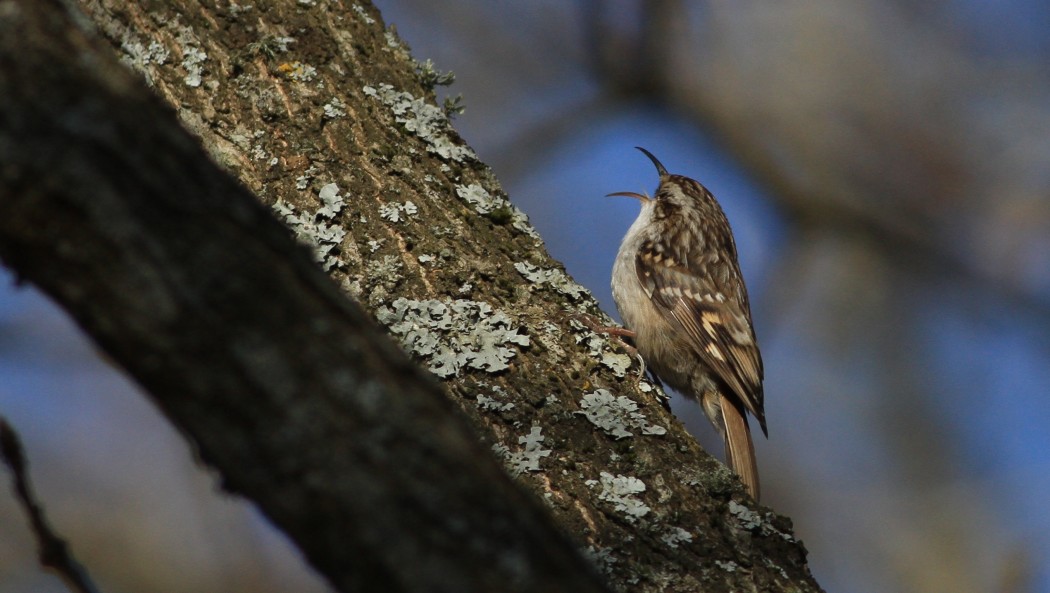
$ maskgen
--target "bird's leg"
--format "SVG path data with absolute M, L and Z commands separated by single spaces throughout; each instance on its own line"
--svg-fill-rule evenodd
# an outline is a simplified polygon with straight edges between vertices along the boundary
M 619 326 L 608 326 L 598 323 L 594 316 L 584 313 L 579 313 L 573 317 L 579 321 L 589 329 L 595 333 L 610 335 L 614 337 L 616 342 L 617 340 L 630 356 L 638 360 L 640 367 L 639 380 L 645 376 L 647 368 L 644 360 L 638 351 L 636 347 L 628 343 L 624 338 L 634 339 L 637 336 L 635 331 Z

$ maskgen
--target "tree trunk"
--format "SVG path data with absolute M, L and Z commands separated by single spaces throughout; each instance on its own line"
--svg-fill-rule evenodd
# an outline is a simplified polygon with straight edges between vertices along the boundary
M 637 591 L 817 591 L 789 522 L 747 499 L 735 478 L 704 452 L 667 411 L 623 351 L 574 320 L 579 313 L 601 314 L 591 296 L 550 259 L 534 230 L 432 102 L 436 74 L 416 61 L 370 5 L 286 0 L 240 6 L 234 3 L 80 1 L 101 39 L 60 0 L 0 0 L 0 258 L 59 302 L 116 362 L 125 368 L 222 477 L 224 487 L 254 501 L 340 591 L 603 591 L 594 563 L 614 589 Z M 384 332 L 390 334 L 442 383 L 407 359 Z M 118 63 L 113 49 L 151 85 Z M 300 246 L 278 217 L 310 248 Z

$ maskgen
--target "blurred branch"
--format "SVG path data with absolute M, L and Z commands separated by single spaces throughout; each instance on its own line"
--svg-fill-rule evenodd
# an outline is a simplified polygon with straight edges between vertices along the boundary
M 37 501 L 29 480 L 27 463 L 22 445 L 16 432 L 4 418 L 0 415 L 0 455 L 12 474 L 13 484 L 17 500 L 24 510 L 29 520 L 31 530 L 38 543 L 38 553 L 41 565 L 55 571 L 71 589 L 79 593 L 99 593 L 94 585 L 83 566 L 79 564 L 70 551 L 67 542 L 57 535 L 49 525 L 42 507 Z
M 618 6 L 604 0 L 584 0 L 580 2 L 583 43 L 592 73 L 616 98 L 655 96 L 663 96 L 668 84 L 667 76 L 674 76 L 666 67 L 670 53 L 672 37 L 669 33 L 681 8 L 680 0 L 655 0 L 632 5 L 635 14 L 625 18 L 623 12 L 626 7 L 621 2 Z
M 215 165 L 175 118 L 90 30 L 77 27 L 70 9 L 58 0 L 7 2 L 0 18 L 0 258 L 65 306 L 95 340 L 149 391 L 162 410 L 193 440 L 203 460 L 221 469 L 226 489 L 249 497 L 294 540 L 316 568 L 340 591 L 606 591 L 592 569 L 534 500 L 511 481 L 485 444 L 478 440 L 431 377 L 412 364 L 358 306 L 346 299 L 262 203 Z M 217 327 L 230 339 L 214 339 Z
M 1028 197 L 1011 192 L 1041 179 L 1041 168 L 1028 166 L 1019 158 L 1007 162 L 1008 149 L 993 153 L 975 147 L 995 142 L 1025 142 L 1025 138 L 998 137 L 1012 133 L 1009 128 L 978 120 L 979 115 L 1006 117 L 992 110 L 978 111 L 966 104 L 994 87 L 999 94 L 1014 88 L 1017 77 L 1030 89 L 1031 69 L 1022 69 L 1011 79 L 993 64 L 977 63 L 946 41 L 909 29 L 896 5 L 862 2 L 826 7 L 814 2 L 768 7 L 758 3 L 712 3 L 697 7 L 670 0 L 637 4 L 636 30 L 617 31 L 604 11 L 606 2 L 583 2 L 587 44 L 597 65 L 595 69 L 608 97 L 632 96 L 673 108 L 698 127 L 714 134 L 755 178 L 765 185 L 781 210 L 798 229 L 828 229 L 846 236 L 855 236 L 908 268 L 962 281 L 1046 319 L 1050 318 L 1050 300 L 1025 286 L 1014 266 L 996 265 L 988 237 L 1011 232 L 990 216 L 1013 201 L 1022 202 Z M 1041 220 L 1029 224 L 1037 229 L 1050 225 L 1045 207 L 1032 213 Z M 908 31 L 890 43 L 884 33 L 891 30 Z M 1046 125 L 1047 115 L 1039 119 L 1032 108 L 1032 126 Z M 834 27 L 846 18 L 853 24 L 847 29 Z M 899 57 L 903 43 L 909 47 L 906 60 Z M 1036 181 L 1019 176 L 1015 168 L 1035 177 Z M 1027 237 L 1038 237 L 1038 231 L 1025 228 Z M 1003 111 L 1010 99 L 1001 98 Z

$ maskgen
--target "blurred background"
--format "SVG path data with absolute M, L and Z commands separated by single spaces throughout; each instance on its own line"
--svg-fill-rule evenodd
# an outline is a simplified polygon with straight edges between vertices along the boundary
M 419 58 L 457 75 L 450 94 L 463 94 L 466 109 L 455 125 L 540 230 L 554 256 L 612 312 L 608 275 L 621 237 L 638 212 L 637 201 L 601 197 L 613 191 L 652 191 L 658 181 L 653 166 L 633 146 L 646 146 L 672 171 L 699 179 L 719 198 L 734 227 L 766 367 L 766 408 L 771 438 L 757 440 L 765 504 L 793 518 L 817 579 L 829 592 L 1050 592 L 1050 253 L 1050 4 L 1034 0 L 589 1 L 376 0 L 381 11 Z M 324 591 L 288 545 L 244 504 L 219 495 L 211 477 L 195 467 L 188 447 L 123 377 L 102 363 L 61 313 L 34 291 L 0 278 L 0 408 L 25 438 L 34 478 L 54 522 L 109 591 Z M 35 565 L 32 541 L 5 485 L 0 500 L 0 591 L 64 591 Z M 675 399 L 674 411 L 711 451 L 722 449 L 696 405 Z

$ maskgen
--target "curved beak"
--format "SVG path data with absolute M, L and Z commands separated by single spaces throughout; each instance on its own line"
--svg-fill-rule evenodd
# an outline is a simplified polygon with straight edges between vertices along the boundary
M 662 183 L 669 175 L 666 169 L 654 155 L 644 148 L 640 147 L 634 147 L 649 158 L 656 167 Z M 644 203 L 654 200 L 649 195 L 632 192 L 616 192 L 608 194 L 606 197 L 617 196 L 622 196 L 635 198 Z
M 643 202 L 644 203 L 650 201 L 652 198 L 645 194 L 641 194 L 634 192 L 613 192 L 615 193 L 606 194 L 606 197 L 621 196 L 635 198 Z
M 660 162 L 654 155 L 644 148 L 640 147 L 634 147 L 640 151 L 644 154 L 652 161 L 656 168 L 661 179 L 666 178 L 669 174 L 665 167 Z

